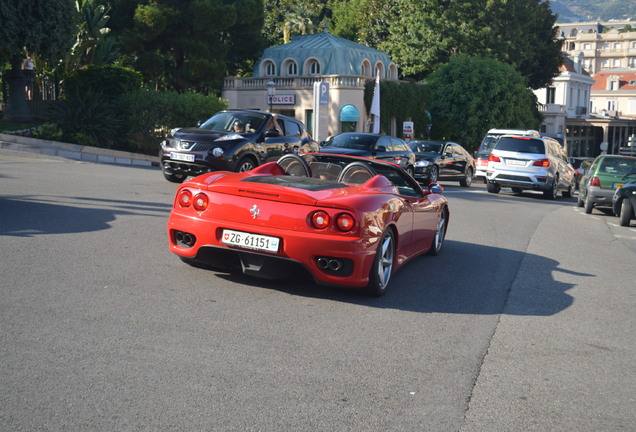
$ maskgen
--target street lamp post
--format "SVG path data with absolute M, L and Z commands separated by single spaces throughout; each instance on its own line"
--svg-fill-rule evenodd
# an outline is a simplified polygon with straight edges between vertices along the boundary
M 271 80 L 267 83 L 267 90 L 269 102 L 269 111 L 272 112 L 272 110 L 273 98 L 276 92 L 275 86 L 275 82 Z

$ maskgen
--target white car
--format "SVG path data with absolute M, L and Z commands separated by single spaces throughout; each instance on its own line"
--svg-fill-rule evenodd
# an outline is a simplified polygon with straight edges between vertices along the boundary
M 477 178 L 482 178 L 485 180 L 489 154 L 497 141 L 502 135 L 515 135 L 540 137 L 540 133 L 535 130 L 500 129 L 493 128 L 489 130 L 483 139 L 477 152 L 475 158 L 475 163 L 476 167 L 475 176 Z
M 498 193 L 502 187 L 510 187 L 514 193 L 520 193 L 524 190 L 534 190 L 543 192 L 545 198 L 554 200 L 560 190 L 564 197 L 571 197 L 575 187 L 575 171 L 570 163 L 564 150 L 556 140 L 548 137 L 536 137 L 503 135 L 496 143 L 489 156 L 487 171 L 487 190 L 491 193 Z

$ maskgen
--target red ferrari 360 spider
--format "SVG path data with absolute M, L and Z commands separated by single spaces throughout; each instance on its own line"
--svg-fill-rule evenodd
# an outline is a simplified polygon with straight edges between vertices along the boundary
M 303 155 L 287 154 L 275 162 L 266 163 L 250 171 L 241 173 L 215 172 L 199 176 L 182 184 L 177 191 L 168 225 L 169 248 L 188 264 L 224 271 L 241 271 L 246 274 L 268 278 L 277 278 L 292 274 L 292 269 L 304 269 L 320 284 L 363 287 L 371 294 L 378 296 L 385 294 L 392 273 L 413 257 L 423 253 L 438 255 L 443 244 L 449 219 L 449 210 L 440 185 L 432 184 L 425 190 L 407 173 L 395 164 L 365 158 L 318 153 L 308 153 Z

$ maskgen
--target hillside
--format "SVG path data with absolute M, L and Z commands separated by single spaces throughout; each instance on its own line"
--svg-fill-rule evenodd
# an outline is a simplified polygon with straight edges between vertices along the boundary
M 636 1 L 631 0 L 554 0 L 551 3 L 551 7 L 554 13 L 558 15 L 557 22 L 564 23 L 571 22 L 598 21 L 608 21 L 612 20 L 623 21 L 629 20 L 636 21 Z

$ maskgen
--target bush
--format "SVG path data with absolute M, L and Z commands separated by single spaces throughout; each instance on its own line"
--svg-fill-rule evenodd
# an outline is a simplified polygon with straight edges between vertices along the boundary
M 54 109 L 51 113 L 51 120 L 62 131 L 55 134 L 65 141 L 80 144 L 151 154 L 156 154 L 158 143 L 175 127 L 194 126 L 200 120 L 205 120 L 228 105 L 220 98 L 191 93 L 180 94 L 172 92 L 160 92 L 141 89 L 142 79 L 139 73 L 131 69 L 110 65 L 108 66 L 90 66 L 73 72 L 66 75 L 62 84 L 62 98 L 54 105 Z
M 65 94 L 63 99 L 56 101 L 50 114 L 50 120 L 62 130 L 62 140 L 67 142 L 100 147 L 128 150 L 118 138 L 122 135 L 122 110 L 118 108 L 117 101 L 101 92 L 89 88 L 82 90 L 78 88 L 73 88 Z
M 97 66 L 92 65 L 67 73 L 64 77 L 62 83 L 62 96 L 66 98 L 66 95 L 89 90 L 100 92 L 109 97 L 115 99 L 124 94 L 140 89 L 143 83 L 142 76 L 140 73 L 132 69 L 113 65 Z
M 193 93 L 162 92 L 146 90 L 139 90 L 126 94 L 121 100 L 122 105 L 126 108 L 127 112 L 124 128 L 132 133 L 128 139 L 134 139 L 134 145 L 141 151 L 148 154 L 156 154 L 157 146 L 162 139 L 167 136 L 172 128 L 194 126 L 200 121 L 204 121 L 217 112 L 227 107 L 227 102 L 220 98 Z

